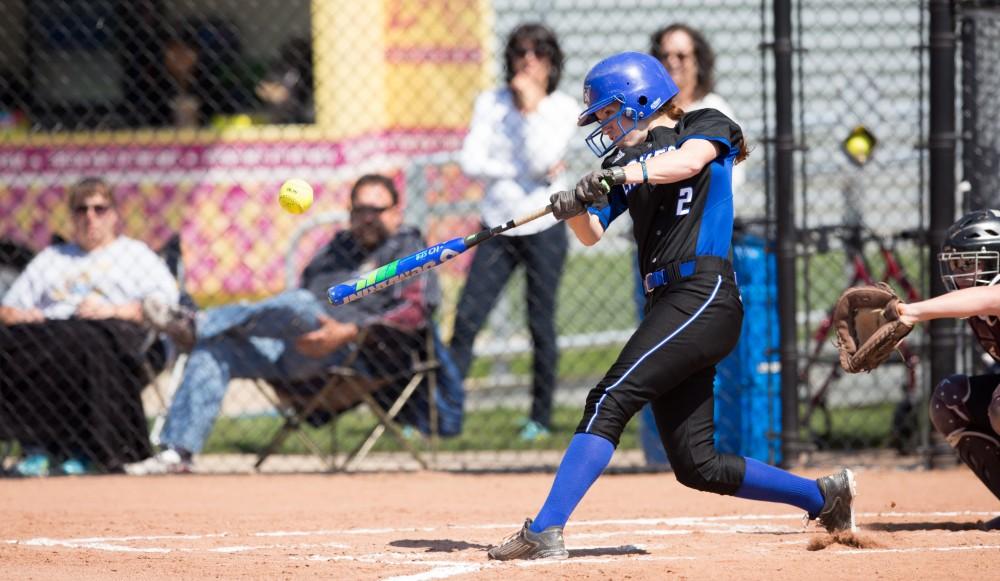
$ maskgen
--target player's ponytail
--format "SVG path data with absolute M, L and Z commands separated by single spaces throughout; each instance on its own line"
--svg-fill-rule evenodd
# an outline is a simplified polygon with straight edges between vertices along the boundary
M 674 99 L 672 98 L 659 108 L 650 118 L 653 119 L 665 115 L 674 121 L 678 121 L 685 115 L 685 111 L 674 103 Z
M 742 162 L 749 157 L 750 151 L 746 144 L 745 140 L 740 142 L 739 149 L 738 153 L 734 160 L 734 165 Z

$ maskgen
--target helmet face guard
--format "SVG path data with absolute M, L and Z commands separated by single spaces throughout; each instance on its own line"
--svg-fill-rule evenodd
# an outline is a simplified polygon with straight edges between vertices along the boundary
M 638 112 L 624 106 L 624 98 L 620 95 L 614 95 L 590 107 L 596 112 L 617 101 L 620 105 L 617 114 L 599 122 L 599 126 L 586 137 L 586 142 L 591 151 L 598 157 L 602 157 L 612 150 L 626 135 L 638 126 Z M 604 134 L 603 129 L 611 123 L 615 123 L 620 133 L 618 138 L 611 140 Z M 622 122 L 623 118 L 631 122 L 627 128 Z
M 1000 281 L 1000 252 L 992 251 L 973 251 L 971 252 L 943 252 L 938 255 L 943 282 L 948 292 L 976 286 L 991 286 Z
M 942 280 L 946 288 L 950 291 L 977 286 L 991 286 L 1000 282 L 1000 211 L 989 209 L 970 212 L 954 223 L 948 230 L 946 238 L 938 257 Z

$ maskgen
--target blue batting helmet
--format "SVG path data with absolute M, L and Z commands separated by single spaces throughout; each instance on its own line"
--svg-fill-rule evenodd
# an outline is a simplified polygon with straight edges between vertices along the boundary
M 579 116 L 578 125 L 585 126 L 597 121 L 595 113 L 616 101 L 622 104 L 617 114 L 601 122 L 600 126 L 586 138 L 588 146 L 599 157 L 606 155 L 625 135 L 636 127 L 639 121 L 650 116 L 680 91 L 660 61 L 650 55 L 637 52 L 624 52 L 602 60 L 591 69 L 584 82 L 584 101 L 586 108 Z M 606 144 L 602 129 L 611 122 L 617 123 L 622 135 L 612 142 Z M 631 120 L 631 127 L 626 128 L 622 123 L 622 118 Z

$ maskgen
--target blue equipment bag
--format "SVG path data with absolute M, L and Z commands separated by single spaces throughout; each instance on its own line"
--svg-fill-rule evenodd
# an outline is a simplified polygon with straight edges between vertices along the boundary
M 738 234 L 734 237 L 733 262 L 745 310 L 740 341 L 734 350 L 718 364 L 715 385 L 716 446 L 719 451 L 747 456 L 770 464 L 781 462 L 781 424 L 780 339 L 777 306 L 776 260 L 773 250 L 764 238 L 750 234 Z

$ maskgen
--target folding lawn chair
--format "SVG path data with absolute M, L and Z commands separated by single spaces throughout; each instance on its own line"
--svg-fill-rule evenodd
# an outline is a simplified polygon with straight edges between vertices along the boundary
M 387 337 L 399 338 L 405 336 L 399 330 L 376 326 L 365 329 L 352 345 L 350 354 L 339 365 L 329 368 L 324 375 L 306 381 L 266 383 L 262 380 L 255 383 L 276 409 L 283 421 L 281 427 L 258 457 L 255 467 L 259 470 L 268 457 L 274 453 L 291 434 L 296 434 L 307 448 L 332 470 L 354 471 L 387 430 L 423 469 L 428 468 L 428 463 L 413 442 L 405 436 L 397 418 L 407 405 L 420 410 L 425 406 L 413 396 L 426 393 L 426 411 L 433 450 L 436 444 L 437 412 L 435 398 L 439 363 L 435 355 L 433 328 L 429 327 L 417 335 L 409 334 L 405 348 L 383 349 Z M 340 415 L 358 406 L 367 408 L 378 421 L 362 441 L 337 464 L 336 422 Z M 328 423 L 334 447 L 327 451 L 303 428 L 307 425 L 318 426 Z M 407 360 L 378 368 L 377 361 L 401 356 Z M 426 384 L 426 390 L 419 389 Z
M 350 355 L 337 366 L 329 368 L 326 374 L 306 381 L 290 382 L 254 382 L 282 418 L 282 426 L 260 454 L 255 465 L 258 470 L 293 432 L 307 448 L 332 470 L 352 471 L 367 456 L 381 436 L 388 431 L 422 468 L 429 465 L 412 441 L 404 435 L 397 418 L 409 404 L 410 411 L 416 408 L 426 415 L 431 450 L 436 450 L 438 425 L 436 397 L 440 364 L 437 354 L 436 330 L 432 323 L 416 335 L 382 325 L 366 328 L 352 344 Z M 304 222 L 292 236 L 286 256 L 286 289 L 297 286 L 303 253 L 299 248 L 305 239 L 316 244 L 315 230 L 322 227 L 327 233 L 346 226 L 349 218 L 347 212 L 331 212 L 317 215 Z M 336 420 L 341 414 L 359 406 L 366 408 L 376 417 L 377 423 L 364 440 L 338 464 L 337 455 Z M 319 426 L 329 422 L 333 448 L 325 451 L 303 428 L 307 425 Z M 415 395 L 425 393 L 427 402 L 415 402 Z M 387 366 L 382 364 L 393 358 L 406 359 Z M 406 344 L 390 351 L 392 341 Z M 380 344 L 384 353 L 379 358 Z

